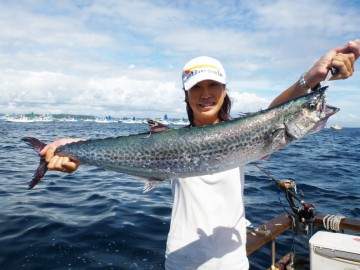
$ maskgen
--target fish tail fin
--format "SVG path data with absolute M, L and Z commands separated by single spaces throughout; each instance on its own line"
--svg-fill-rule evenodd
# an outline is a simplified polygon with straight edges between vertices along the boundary
M 44 177 L 48 169 L 45 157 L 40 156 L 40 163 L 36 171 L 33 176 L 32 180 L 29 184 L 28 189 L 31 189 L 38 184 L 40 180 Z M 31 137 L 26 137 L 22 138 L 22 142 L 23 141 L 30 146 L 38 153 L 46 146 L 46 144 L 35 138 Z

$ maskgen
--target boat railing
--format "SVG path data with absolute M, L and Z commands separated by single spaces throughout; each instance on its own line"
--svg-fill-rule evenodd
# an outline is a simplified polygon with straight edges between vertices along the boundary
M 290 254 L 286 254 L 283 258 L 276 263 L 275 253 L 275 241 L 276 237 L 290 229 L 292 220 L 288 215 L 284 214 L 276 217 L 255 229 L 248 232 L 247 237 L 246 251 L 248 256 L 257 250 L 261 248 L 270 242 L 271 242 L 271 265 L 275 266 L 278 269 L 285 269 L 283 268 L 290 259 Z M 340 230 L 343 231 L 360 232 L 360 220 L 352 219 L 348 218 L 344 218 L 340 221 L 339 226 Z M 323 219 L 326 215 L 317 214 L 314 219 L 314 226 L 318 229 L 324 228 L 323 223 Z

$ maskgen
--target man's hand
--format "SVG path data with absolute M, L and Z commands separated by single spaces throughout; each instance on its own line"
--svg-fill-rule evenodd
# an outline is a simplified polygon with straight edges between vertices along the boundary
M 53 142 L 45 146 L 43 150 L 40 153 L 41 156 L 45 156 L 45 160 L 49 164 L 47 165 L 48 169 L 60 171 L 70 173 L 74 173 L 72 172 L 76 171 L 80 164 L 79 162 L 72 160 L 68 157 L 59 156 L 54 153 L 57 148 L 64 145 L 74 142 L 82 141 L 85 139 L 80 139 L 76 138 L 78 139 L 60 139 Z

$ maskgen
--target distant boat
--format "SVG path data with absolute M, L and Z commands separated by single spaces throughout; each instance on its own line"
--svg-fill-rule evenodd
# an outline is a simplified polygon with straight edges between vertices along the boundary
M 99 118 L 97 117 L 94 121 L 94 122 L 99 123 L 113 123 L 118 121 L 113 120 L 111 116 L 107 116 L 104 118 Z
M 340 125 L 336 124 L 330 127 L 332 130 L 341 130 L 342 128 Z
M 50 115 L 44 115 L 32 118 L 36 121 L 34 122 L 51 122 L 55 119 L 51 116 L 53 115 L 48 114 Z
M 65 118 L 61 118 L 57 119 L 58 121 L 65 122 L 77 122 L 78 120 L 73 117 L 69 117 Z
M 6 118 L 6 121 L 9 122 L 15 122 L 22 123 L 35 122 L 35 120 L 33 119 L 31 119 L 23 115 L 22 115 L 18 117 L 10 117 L 10 116 Z
M 179 125 L 184 126 L 189 125 L 189 121 L 186 119 L 177 119 L 179 120 L 175 120 L 171 121 L 171 124 L 174 125 Z
M 99 123 L 112 123 L 112 121 L 111 120 L 103 119 L 98 118 L 100 119 L 95 119 L 94 122 Z
M 12 116 L 8 115 L 5 115 L 2 119 L 8 122 L 17 122 L 21 123 L 36 122 L 52 122 L 54 119 L 52 115 L 51 114 L 45 115 L 37 115 L 33 112 L 29 113 L 31 114 L 25 115 L 19 115 L 13 114 Z
M 119 123 L 130 124 L 139 124 L 146 123 L 146 121 L 142 119 L 136 119 L 135 117 L 131 118 L 133 119 L 125 117 L 118 121 Z

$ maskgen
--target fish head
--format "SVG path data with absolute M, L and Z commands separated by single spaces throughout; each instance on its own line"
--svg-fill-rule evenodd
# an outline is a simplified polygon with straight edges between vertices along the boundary
M 326 102 L 327 90 L 328 86 L 321 88 L 318 90 L 293 100 L 294 101 L 288 104 L 289 109 L 284 118 L 284 123 L 286 136 L 293 140 L 297 140 L 302 138 L 307 135 L 320 131 L 325 125 L 330 116 L 334 115 L 340 109 L 327 105 L 326 106 Z

